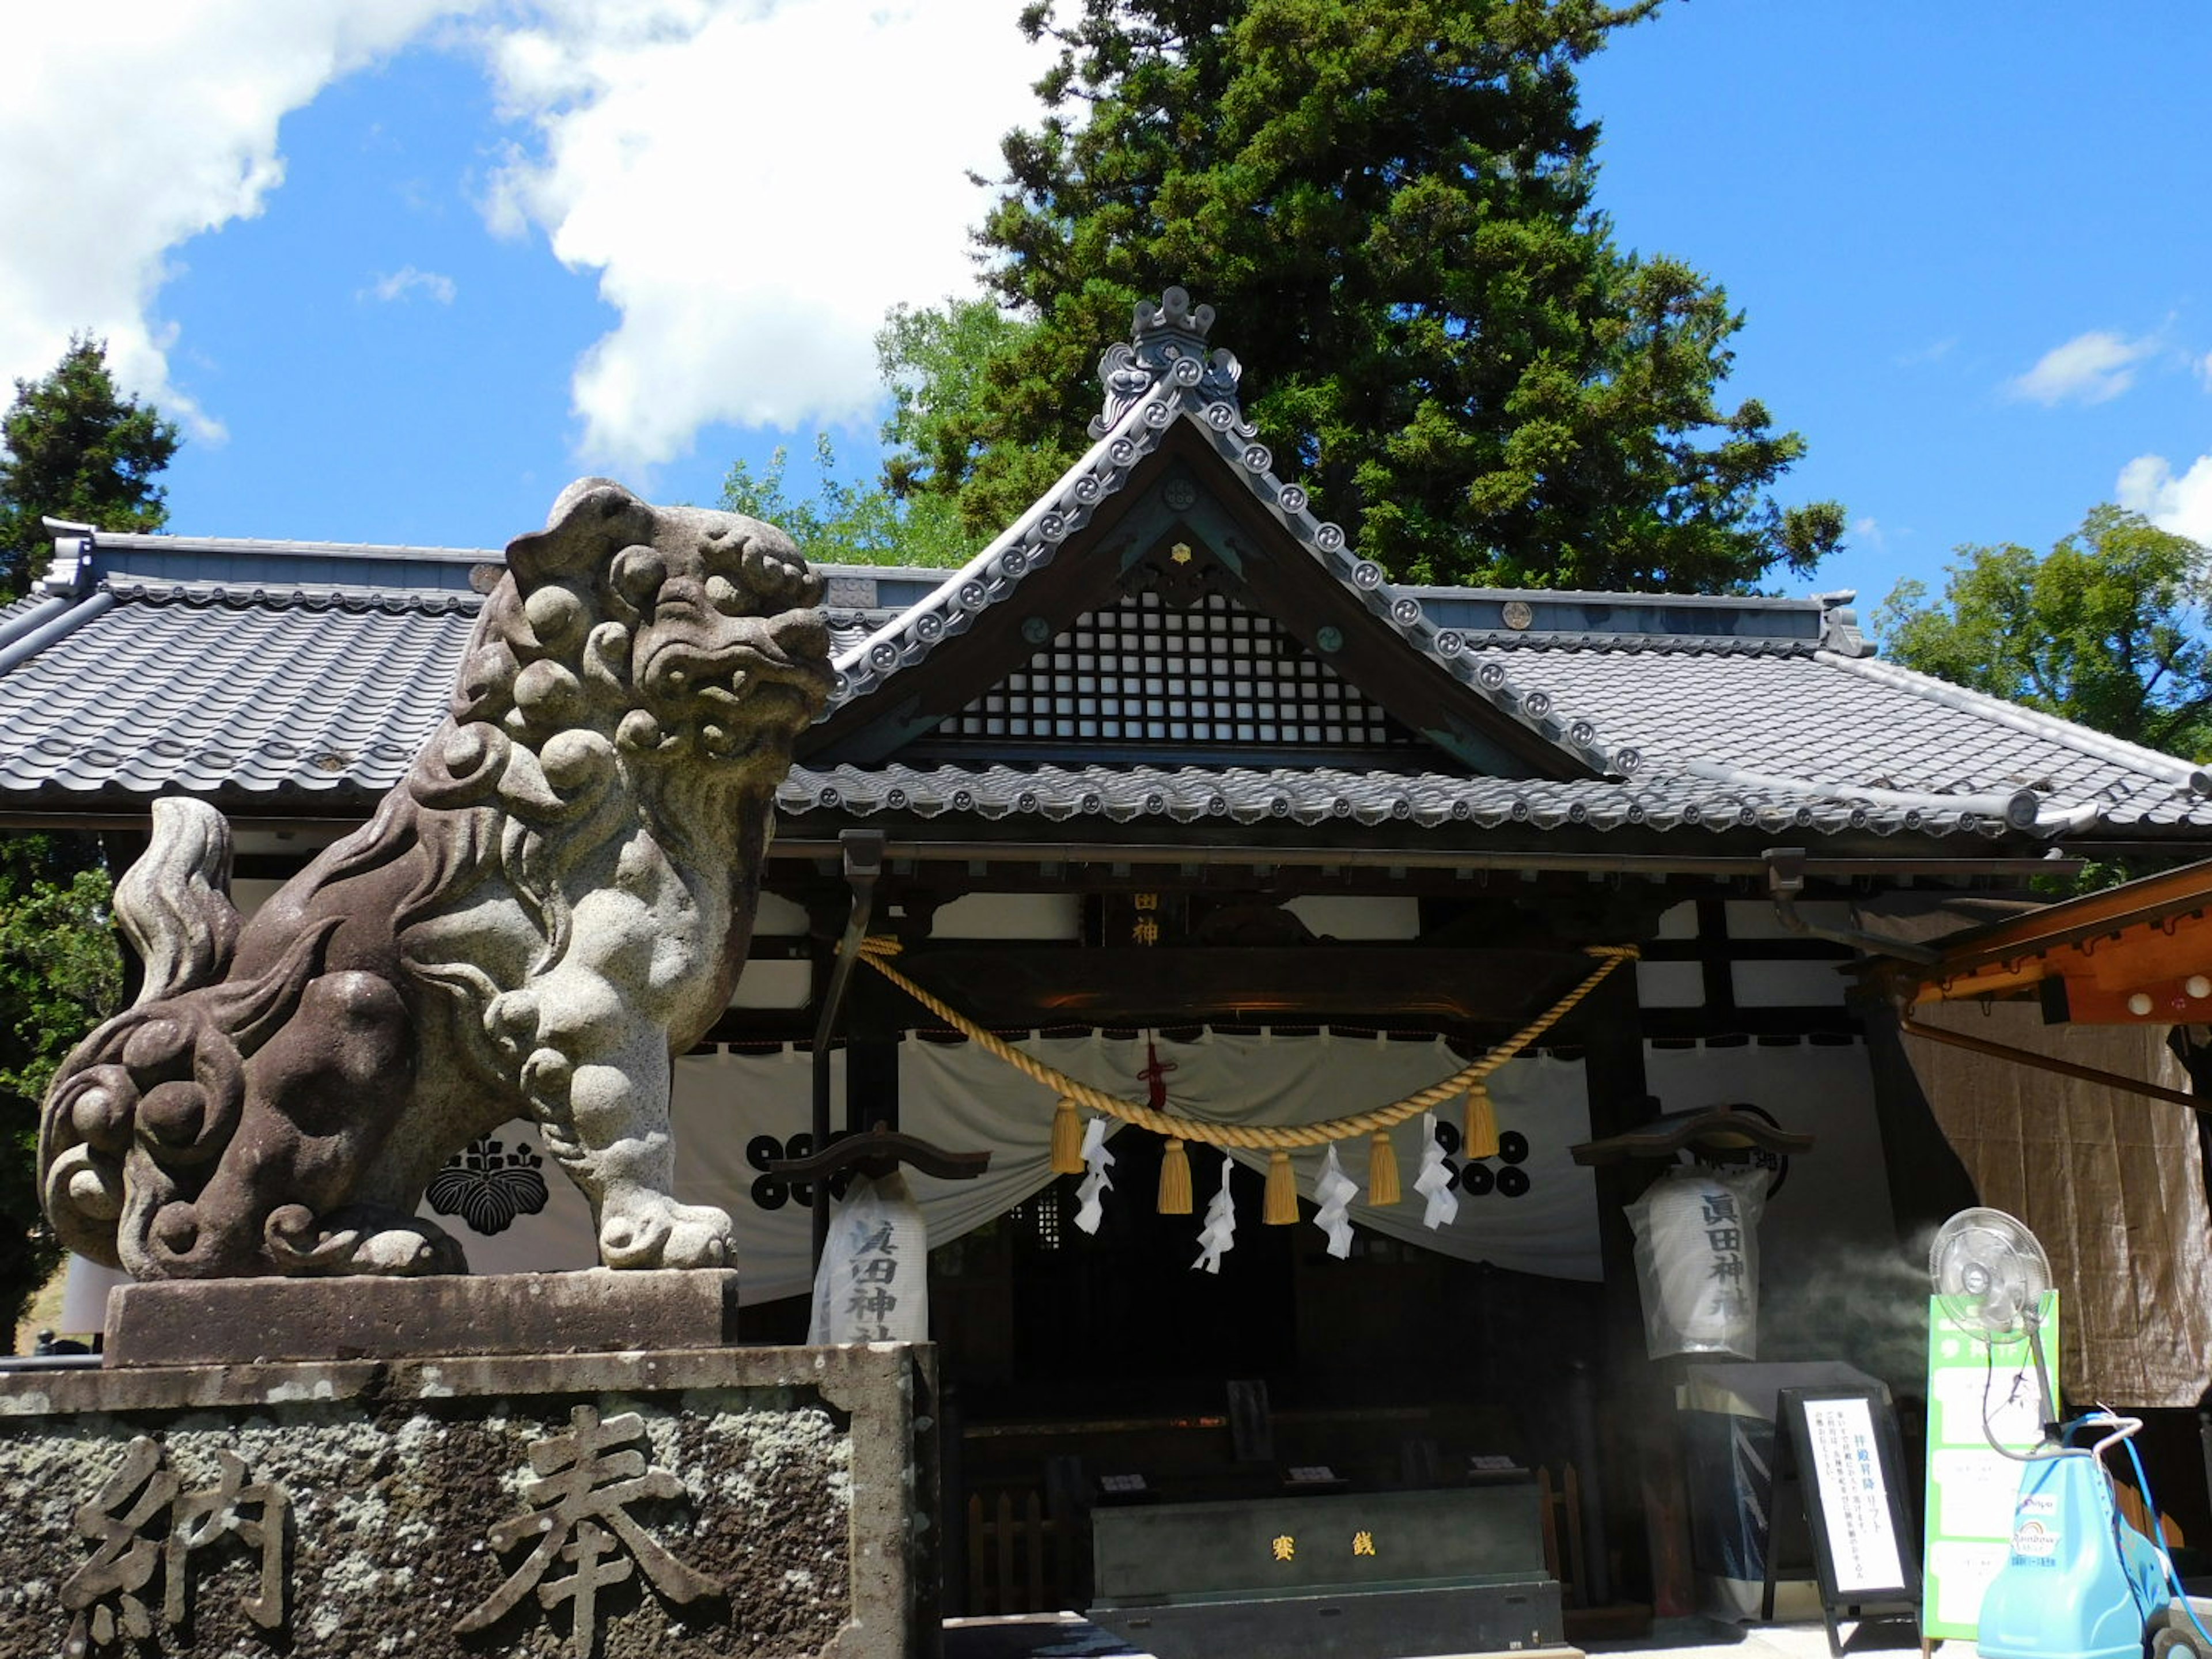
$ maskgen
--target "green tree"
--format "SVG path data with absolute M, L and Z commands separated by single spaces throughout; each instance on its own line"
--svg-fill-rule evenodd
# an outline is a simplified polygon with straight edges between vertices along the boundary
M 1066 457 L 1054 447 L 992 448 L 996 398 L 994 373 L 1036 333 L 1036 325 L 1011 317 L 988 299 L 950 297 L 934 307 L 895 307 L 875 339 L 879 367 L 894 409 L 884 428 L 885 487 L 901 505 L 913 562 L 958 564 L 986 544 L 1045 491 L 1066 467 Z M 963 488 L 980 459 L 990 468 L 990 488 Z
M 119 1008 L 123 981 L 120 956 L 109 925 L 110 883 L 90 836 L 23 833 L 0 839 L 0 1316 L 10 1340 L 25 1307 L 57 1267 L 62 1254 L 41 1216 L 36 1186 L 35 1160 L 40 1103 L 60 1062 L 91 1025 Z
M 818 433 L 814 445 L 818 487 L 811 497 L 793 497 L 785 488 L 789 457 L 787 449 L 779 446 L 757 473 L 744 459 L 734 462 L 724 478 L 720 503 L 723 508 L 773 523 L 790 535 L 811 561 L 835 562 L 897 562 L 899 518 L 894 502 L 884 489 L 839 480 L 834 447 L 828 433 Z
M 1058 63 L 1037 86 L 1049 112 L 1040 126 L 1008 135 L 999 197 L 979 234 L 991 290 L 1036 325 L 988 361 L 985 407 L 915 487 L 959 496 L 966 525 L 1004 524 L 1073 453 L 1097 352 L 1127 333 L 1133 303 L 1178 283 L 1222 315 L 1221 334 L 1243 363 L 1247 411 L 1324 512 L 1353 530 L 1363 550 L 1404 580 L 1731 591 L 1752 586 L 1778 562 L 1802 574 L 1840 540 L 1844 514 L 1833 502 L 1785 509 L 1767 491 L 1804 447 L 1752 399 L 1724 410 L 1716 398 L 1741 319 L 1720 290 L 1675 260 L 1623 254 L 1592 202 L 1597 127 L 1579 112 L 1576 67 L 1656 0 L 1066 0 L 1024 12 L 1024 32 L 1059 43 Z
M 121 963 L 107 917 L 108 881 L 95 840 L 83 835 L 0 836 L 0 1305 L 10 1338 L 21 1311 L 57 1263 L 58 1251 L 40 1214 L 34 1179 L 39 1103 L 58 1064 L 96 1019 L 113 1011 L 120 997 Z M 178 430 L 155 410 L 120 394 L 107 368 L 103 341 L 74 335 L 55 369 L 38 381 L 16 380 L 15 400 L 0 421 L 0 587 L 9 598 L 21 593 L 51 545 L 40 520 L 49 516 L 119 531 L 156 530 L 167 520 L 163 491 L 155 480 L 178 448 Z
M 165 492 L 155 481 L 173 456 L 179 444 L 178 429 L 153 408 L 121 396 L 107 368 L 104 340 L 74 335 L 56 368 L 39 381 L 15 380 L 15 399 L 0 422 L 0 588 L 10 598 L 22 593 L 48 541 L 40 520 L 46 515 L 124 532 L 156 530 L 166 522 Z
M 1918 580 L 1899 583 L 1878 612 L 1875 624 L 1887 654 L 1908 667 L 2065 718 L 2127 740 L 2197 760 L 2212 756 L 2212 654 L 2208 653 L 2204 599 L 2208 550 L 2186 538 L 2160 530 L 2138 514 L 2102 504 L 2090 510 L 2079 529 L 2042 554 L 2017 544 L 1960 547 L 1937 601 Z

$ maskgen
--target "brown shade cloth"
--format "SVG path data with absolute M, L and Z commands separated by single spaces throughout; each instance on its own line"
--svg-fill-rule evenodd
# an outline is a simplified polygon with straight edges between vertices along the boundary
M 2061 1297 L 2062 1386 L 2069 1399 L 2129 1407 L 2194 1407 L 2212 1376 L 2212 1243 L 2195 1115 L 2181 1108 L 1907 1036 L 1903 1042 L 1937 1121 L 1975 1182 L 1982 1203 L 2014 1213 L 2036 1233 L 2050 1258 Z M 1919 1021 L 2176 1089 L 2189 1089 L 2187 1076 L 2166 1048 L 2166 1028 L 2045 1025 L 2034 1006 L 2014 1003 L 1923 1006 Z

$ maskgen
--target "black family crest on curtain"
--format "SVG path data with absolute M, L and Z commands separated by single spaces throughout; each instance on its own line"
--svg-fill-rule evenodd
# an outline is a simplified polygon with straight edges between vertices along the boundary
M 425 1195 L 432 1208 L 441 1216 L 459 1215 L 471 1230 L 483 1236 L 497 1235 L 521 1215 L 539 1213 L 548 1203 L 548 1189 L 542 1170 L 543 1157 L 526 1142 L 506 1151 L 499 1140 L 482 1136 L 453 1156 L 428 1182 Z

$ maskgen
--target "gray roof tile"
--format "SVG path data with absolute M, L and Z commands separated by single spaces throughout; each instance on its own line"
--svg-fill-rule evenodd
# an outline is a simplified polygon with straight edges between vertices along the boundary
M 801 768 L 779 797 L 785 811 L 1120 822 L 1467 824 L 2000 836 L 2011 826 L 2045 838 L 2094 825 L 2130 833 L 2212 830 L 2212 778 L 2183 763 L 1869 659 L 1844 593 L 1802 601 L 1396 588 L 1310 512 L 1300 487 L 1280 481 L 1237 403 L 1235 359 L 1201 351 L 1205 320 L 1173 289 L 1118 361 L 1091 450 L 967 568 L 949 574 L 876 568 L 834 573 L 830 629 L 844 702 L 872 696 L 965 631 L 976 611 L 1008 599 L 1179 422 L 1191 426 L 1296 546 L 1334 574 L 1371 613 L 1505 715 L 1612 775 L 1553 783 L 1382 769 L 1060 763 Z M 465 588 L 479 551 L 95 535 L 74 543 L 40 599 L 0 611 L 0 795 L 24 803 L 191 791 L 290 806 L 377 793 L 398 780 L 438 722 L 481 600 Z
M 192 792 L 236 793 L 380 792 L 398 780 L 440 718 L 477 606 L 471 596 L 433 595 L 425 602 L 337 605 L 276 598 L 253 600 L 140 592 L 97 615 L 0 680 L 0 789 L 12 794 Z
M 1008 765 L 801 769 L 780 799 L 788 812 L 818 809 L 826 787 L 854 815 L 1034 814 L 1050 821 L 1387 822 L 1670 830 L 1754 824 L 1769 830 L 2000 835 L 2002 819 L 1964 803 L 1838 799 L 1854 787 L 1936 797 L 2034 789 L 2050 802 L 2035 832 L 2053 836 L 2093 810 L 2105 826 L 2150 830 L 2212 828 L 2212 804 L 2191 789 L 2187 765 L 1884 665 L 1798 643 L 1750 651 L 1739 641 L 1632 636 L 1567 639 L 1486 636 L 1468 645 L 1474 665 L 1508 659 L 1515 683 L 1549 695 L 1556 718 L 1591 720 L 1638 760 L 1626 779 L 1546 783 L 1413 772 L 1190 766 Z M 176 792 L 292 801 L 372 796 L 396 781 L 439 720 L 479 602 L 470 593 L 336 596 L 127 583 L 94 615 L 101 594 L 77 603 L 88 619 L 0 679 L 0 792 L 20 801 Z M 1729 768 L 1759 775 L 1764 786 L 1697 773 Z
M 862 818 L 890 813 L 926 820 L 950 815 L 988 820 L 1039 816 L 1050 822 L 1285 823 L 1310 828 L 1337 821 L 1373 826 L 1396 821 L 1428 830 L 1453 825 L 1605 830 L 1635 825 L 1677 830 L 1899 833 L 1998 836 L 2007 829 L 2001 818 L 1926 808 L 1856 805 L 1686 777 L 1618 781 L 1514 780 L 1428 773 L 1382 773 L 1337 768 L 1285 769 L 1074 765 L 915 767 L 896 762 L 873 766 L 795 767 L 777 795 L 779 809 L 790 815 L 823 810 Z

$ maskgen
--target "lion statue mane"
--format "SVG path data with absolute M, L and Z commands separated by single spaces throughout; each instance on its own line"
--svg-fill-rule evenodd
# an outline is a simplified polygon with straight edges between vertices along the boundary
M 650 506 L 611 481 L 592 477 L 562 493 L 543 532 L 515 539 L 470 641 L 445 720 L 366 825 L 328 848 L 243 925 L 228 900 L 229 826 L 211 806 L 184 798 L 158 801 L 150 848 L 118 885 L 114 912 L 146 967 L 143 994 L 70 1055 L 44 1103 L 40 1158 L 42 1202 L 67 1247 L 143 1279 L 466 1271 L 458 1242 L 415 1213 L 427 1181 L 454 1152 L 507 1121 L 527 1117 L 592 1205 L 601 1260 L 613 1268 L 732 1264 L 732 1222 L 722 1211 L 675 1201 L 669 1109 L 672 1057 L 698 1042 L 726 1006 L 747 952 L 775 788 L 831 684 L 821 583 L 781 530 L 740 515 Z

